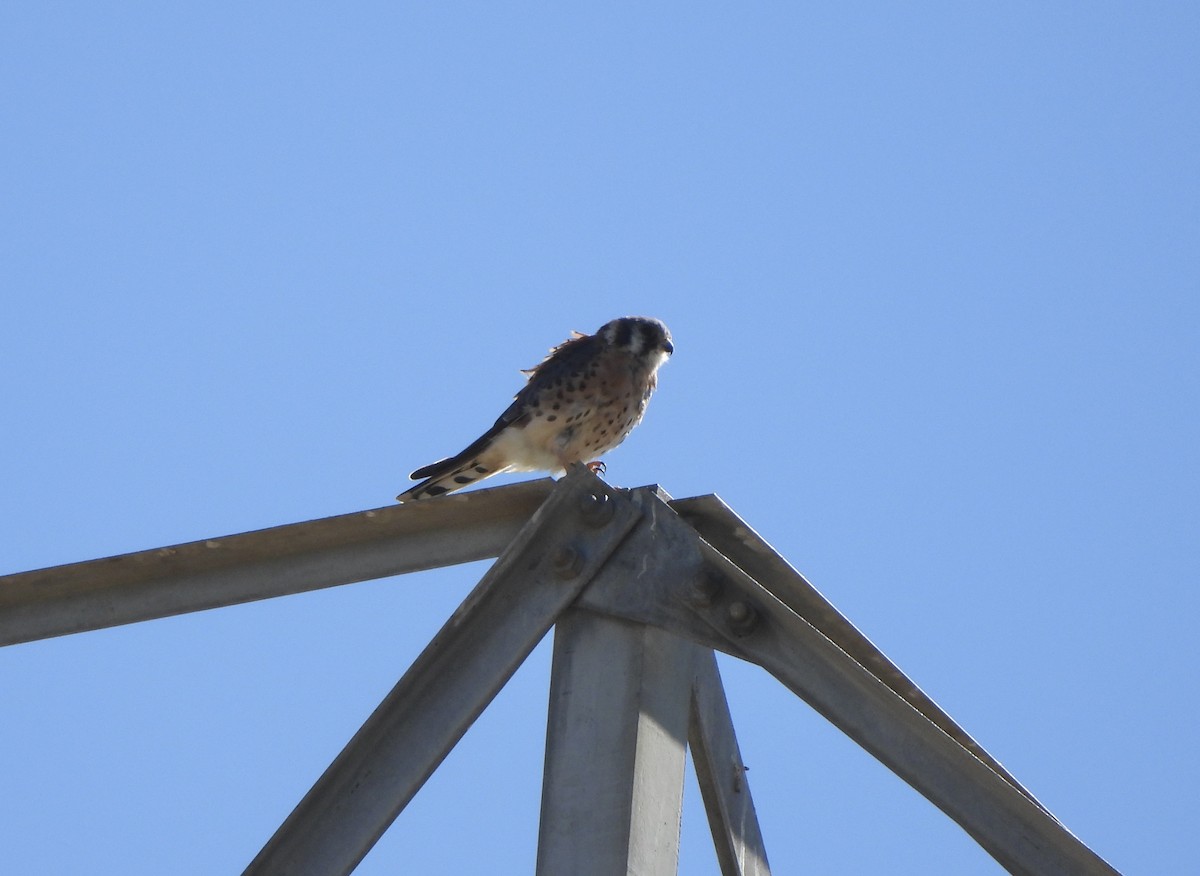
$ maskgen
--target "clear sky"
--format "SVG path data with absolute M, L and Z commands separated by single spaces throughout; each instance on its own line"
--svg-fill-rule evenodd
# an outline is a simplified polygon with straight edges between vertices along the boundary
M 1193 874 L 1200 773 L 1196 751 L 1200 553 L 1200 7 L 1194 3 L 1106 4 L 615 3 L 590 11 L 560 3 L 16 3 L 0 10 L 0 410 L 0 572 L 18 571 L 388 505 L 413 468 L 458 450 L 492 423 L 548 346 L 623 314 L 660 316 L 677 343 L 643 426 L 608 459 L 611 483 L 658 483 L 675 496 L 719 493 L 1088 844 L 1126 873 Z M 0 869 L 7 873 L 239 873 L 484 571 L 475 565 L 13 647 L 0 651 Z M 759 669 L 721 661 L 769 852 L 777 873 L 997 874 L 1000 869 L 954 824 Z M 530 873 L 535 853 L 549 652 L 545 642 L 361 866 L 359 873 Z M 681 873 L 717 873 L 695 789 L 688 786 Z

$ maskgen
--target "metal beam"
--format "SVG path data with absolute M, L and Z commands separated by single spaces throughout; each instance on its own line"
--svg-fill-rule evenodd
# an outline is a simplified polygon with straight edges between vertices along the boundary
M 702 538 L 745 573 L 765 587 L 777 598 L 929 720 L 1046 812 L 1045 807 L 1013 776 L 910 679 L 785 559 L 717 496 L 709 495 L 673 501 L 671 506 Z
M 573 610 L 559 619 L 555 633 L 537 869 L 538 876 L 626 876 L 673 876 L 677 873 L 683 782 L 693 668 L 698 648 L 656 628 Z
M 576 602 L 576 607 L 651 625 L 761 665 L 950 816 L 1012 873 L 1116 873 L 1066 830 L 1044 807 L 717 497 L 701 497 L 673 503 L 690 527 L 650 488 L 617 497 L 581 468 L 558 484 L 536 481 L 88 562 L 0 577 L 0 646 L 495 556 L 512 545 L 270 842 L 248 872 L 349 872 L 466 729 L 553 621 L 628 533 L 628 540 Z M 629 532 L 640 512 L 645 522 Z
M 453 495 L 433 501 L 401 505 L 0 577 L 0 646 L 202 610 L 497 556 L 549 495 L 555 483 L 547 479 Z
M 564 610 L 593 577 L 639 519 L 640 511 L 633 503 L 615 496 L 585 469 L 561 480 L 551 495 L 347 745 L 245 871 L 256 876 L 335 876 L 352 871 Z
M 1115 874 L 1115 870 L 1084 845 L 1023 791 L 930 721 L 902 697 L 771 593 L 780 583 L 770 578 L 757 582 L 702 539 L 658 498 L 646 492 L 640 498 L 647 521 L 659 540 L 671 545 L 669 566 L 647 563 L 647 573 L 624 580 L 605 573 L 581 595 L 578 606 L 659 627 L 762 666 L 789 688 L 963 827 L 984 849 L 1011 872 L 1021 874 Z M 692 550 L 703 558 L 698 571 L 685 546 L 690 538 Z
M 742 759 L 715 657 L 711 650 L 698 656 L 695 666 L 688 738 L 699 786 L 713 837 L 722 876 L 770 876 L 770 869 L 746 774 L 747 768 Z

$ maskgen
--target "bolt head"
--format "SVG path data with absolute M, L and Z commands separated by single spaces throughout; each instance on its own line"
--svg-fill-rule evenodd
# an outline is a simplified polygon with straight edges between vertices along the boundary
M 554 571 L 560 578 L 569 579 L 577 576 L 582 569 L 583 559 L 579 552 L 572 547 L 566 546 L 559 549 L 552 559 L 552 567 Z
M 721 581 L 714 575 L 702 574 L 692 580 L 686 591 L 685 598 L 691 605 L 698 607 L 707 607 L 713 604 L 722 589 Z
M 744 636 L 752 632 L 759 622 L 759 614 L 756 608 L 748 602 L 741 600 L 736 600 L 729 603 L 726 609 L 726 614 L 731 630 L 738 636 Z
M 585 523 L 593 527 L 599 528 L 607 524 L 613 517 L 615 513 L 615 502 L 606 494 L 593 494 L 587 493 L 582 498 L 580 504 L 580 512 Z

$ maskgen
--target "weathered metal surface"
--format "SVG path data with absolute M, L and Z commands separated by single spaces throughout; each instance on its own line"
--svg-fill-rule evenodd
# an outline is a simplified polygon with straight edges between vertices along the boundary
M 580 597 L 579 606 L 659 627 L 763 666 L 805 701 L 951 817 L 1010 872 L 1024 874 L 1112 874 L 1117 872 L 1078 840 L 1026 793 L 925 717 L 921 712 L 777 597 L 775 591 L 787 594 L 788 583 L 766 569 L 756 581 L 705 541 L 658 498 L 646 493 L 641 497 L 646 523 L 668 549 L 658 557 L 648 555 L 641 567 L 625 577 L 606 575 L 596 580 Z
M 689 736 L 692 758 L 710 826 L 722 876 L 770 876 L 770 869 L 750 790 L 746 766 L 742 759 L 715 657 L 711 650 L 700 654 L 695 663 Z
M 257 876 L 332 876 L 352 871 L 573 599 L 596 573 L 638 520 L 639 511 L 633 503 L 616 499 L 587 472 L 564 479 L 291 814 L 245 872 Z
M 1046 810 L 1016 779 L 911 680 L 770 545 L 717 496 L 710 495 L 674 501 L 670 506 L 714 548 L 749 576 L 762 583 L 781 601 L 928 719 L 1036 804 Z
M 623 876 L 629 872 L 647 876 L 675 876 L 677 871 L 683 784 L 693 668 L 698 648 L 656 628 L 584 612 L 566 612 L 556 625 L 537 865 L 538 876 Z
M 615 683 L 624 714 L 633 714 L 634 680 L 640 677 L 635 744 L 620 743 L 630 804 L 613 809 L 599 836 L 614 836 L 627 813 L 623 861 L 662 873 L 677 852 L 676 770 L 682 738 L 673 679 L 687 649 L 675 636 L 758 663 L 956 821 L 1010 872 L 1022 874 L 1115 874 L 1115 870 L 1088 849 L 745 523 L 713 496 L 674 501 L 652 488 L 614 493 L 580 467 L 558 483 L 538 481 L 15 575 L 0 578 L 0 644 L 15 643 L 503 555 L 250 866 L 248 873 L 349 873 L 567 606 L 575 619 L 594 612 L 663 631 L 590 618 L 609 629 L 636 630 L 641 642 L 620 646 L 631 666 L 607 677 L 605 664 L 593 655 L 595 692 L 577 666 L 558 673 L 579 701 Z M 695 676 L 690 734 L 724 873 L 767 873 L 752 805 L 723 770 L 741 766 L 718 685 Z M 593 763 L 571 766 L 588 746 L 584 725 L 566 702 L 552 706 L 550 748 L 559 735 L 567 740 L 547 755 L 547 791 L 556 801 L 543 808 L 544 874 L 569 855 L 569 801 L 592 812 L 587 783 L 606 770 Z
M 555 486 L 551 480 L 539 480 L 488 490 L 479 490 L 429 502 L 395 506 L 0 577 L 0 646 L 201 610 L 498 556 Z

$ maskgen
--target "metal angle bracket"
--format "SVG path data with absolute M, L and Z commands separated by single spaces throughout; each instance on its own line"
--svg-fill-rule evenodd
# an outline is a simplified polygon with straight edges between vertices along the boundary
M 712 574 L 710 558 L 706 554 L 707 547 L 692 528 L 678 517 L 665 501 L 668 497 L 654 486 L 628 491 L 627 497 L 639 510 L 642 521 L 597 576 L 579 596 L 576 607 L 640 623 L 655 625 L 701 645 L 743 657 L 734 643 L 736 633 L 732 627 L 722 621 L 714 601 L 722 587 L 720 579 Z

